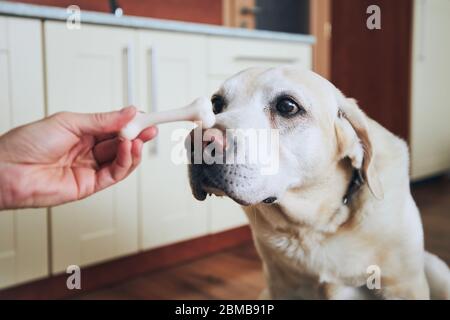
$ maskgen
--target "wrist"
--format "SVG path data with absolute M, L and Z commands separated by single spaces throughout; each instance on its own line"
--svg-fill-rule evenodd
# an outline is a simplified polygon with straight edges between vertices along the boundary
M 16 202 L 17 191 L 16 193 L 18 182 L 18 177 L 14 173 L 15 171 L 12 165 L 0 161 L 0 210 L 11 209 L 15 207 Z
M 6 205 L 7 191 L 8 193 L 7 188 L 6 183 L 7 185 L 7 179 L 5 175 L 6 174 L 6 170 L 4 168 L 4 163 L 3 165 L 0 161 L 0 210 L 2 210 L 6 209 Z

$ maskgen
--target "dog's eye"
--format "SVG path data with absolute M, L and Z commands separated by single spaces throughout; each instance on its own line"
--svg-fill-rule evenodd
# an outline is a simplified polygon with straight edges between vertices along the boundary
M 213 106 L 213 110 L 214 114 L 217 114 L 222 112 L 225 105 L 225 101 L 224 101 L 223 97 L 219 96 L 213 96 L 211 100 Z
M 276 105 L 276 109 L 281 116 L 287 117 L 292 116 L 298 113 L 301 109 L 296 102 L 289 98 L 282 98 L 277 101 Z

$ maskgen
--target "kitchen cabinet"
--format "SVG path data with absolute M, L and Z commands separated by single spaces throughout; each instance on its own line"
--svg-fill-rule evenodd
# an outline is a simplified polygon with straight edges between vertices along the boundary
M 0 17 L 0 135 L 12 128 L 44 117 L 44 96 L 41 22 L 37 20 L 14 18 Z M 0 288 L 6 287 L 48 275 L 48 266 L 47 209 L 27 209 L 25 210 L 9 210 L 0 212 Z
M 207 234 L 208 230 L 208 208 L 205 202 L 196 201 L 192 195 L 189 185 L 186 162 L 180 161 L 186 159 L 184 151 L 184 138 L 194 125 L 186 123 L 172 123 L 159 126 L 159 136 L 145 147 L 139 174 L 140 183 L 141 237 L 142 249 L 147 249 Z M 204 36 L 141 30 L 139 34 L 139 86 L 141 107 L 148 112 L 167 110 L 185 105 L 206 92 L 206 40 Z
M 450 39 L 447 34 L 450 29 L 450 0 L 416 0 L 414 4 L 412 78 L 411 131 L 410 137 L 411 147 L 411 171 L 413 179 L 418 179 L 450 170 L 450 127 L 448 123 L 450 116 L 449 102 L 450 98 L 450 91 L 448 87 L 450 80 L 448 65 L 448 60 L 450 56 Z
M 68 28 L 65 21 L 11 18 L 0 17 L 0 105 L 8 107 L 1 109 L 0 128 L 3 132 L 14 126 L 62 111 L 83 112 L 107 112 L 132 104 L 147 112 L 161 111 L 182 106 L 203 95 L 211 95 L 226 78 L 243 69 L 253 66 L 272 66 L 288 63 L 297 64 L 310 68 L 310 45 L 279 41 L 231 38 L 213 34 L 177 32 L 173 30 L 155 30 L 83 23 L 80 29 Z M 247 224 L 245 214 L 238 205 L 226 198 L 208 199 L 204 202 L 196 201 L 190 191 L 183 140 L 194 125 L 187 123 L 173 123 L 159 126 L 159 136 L 145 145 L 141 165 L 133 174 L 117 185 L 83 200 L 46 209 L 10 211 L 0 214 L 0 288 L 46 275 L 63 273 L 69 265 L 88 266 L 119 257 Z
M 137 93 L 137 33 L 131 29 L 87 25 L 83 25 L 81 29 L 67 29 L 65 22 L 44 22 L 45 41 L 48 111 L 50 115 L 59 111 L 88 112 L 103 112 L 118 109 L 127 104 L 136 103 Z M 138 181 L 136 172 L 115 186 L 83 200 L 51 208 L 51 231 L 52 269 L 54 273 L 64 271 L 68 265 L 74 264 L 84 266 L 138 251 Z

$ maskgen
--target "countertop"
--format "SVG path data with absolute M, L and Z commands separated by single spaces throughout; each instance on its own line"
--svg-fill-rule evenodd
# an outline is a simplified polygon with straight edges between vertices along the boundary
M 296 42 L 300 43 L 313 44 L 316 38 L 310 35 L 296 34 L 258 30 L 253 30 L 238 28 L 230 28 L 221 26 L 184 22 L 132 16 L 127 16 L 117 17 L 112 14 L 82 10 L 80 15 L 81 27 L 83 23 L 89 24 L 106 25 L 133 28 L 157 30 L 188 33 L 252 39 L 263 39 L 275 41 Z M 70 13 L 64 8 L 35 5 L 4 1 L 0 1 L 0 15 L 42 19 L 49 20 L 66 21 Z

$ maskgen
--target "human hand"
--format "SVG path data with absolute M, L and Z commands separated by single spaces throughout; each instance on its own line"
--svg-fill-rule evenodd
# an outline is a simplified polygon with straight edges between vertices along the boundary
M 39 121 L 16 128 L 0 136 L 0 209 L 52 206 L 84 198 L 112 185 L 127 177 L 136 167 L 140 163 L 143 144 L 157 135 L 157 127 L 151 127 L 142 131 L 136 139 L 131 141 L 126 139 L 118 138 L 117 134 L 135 115 L 137 111 L 134 107 L 128 107 L 118 111 L 106 113 L 86 114 L 65 112 L 59 113 Z

